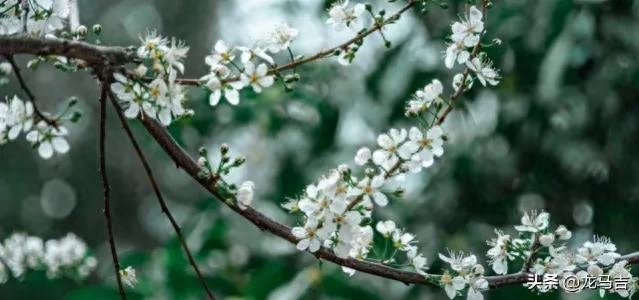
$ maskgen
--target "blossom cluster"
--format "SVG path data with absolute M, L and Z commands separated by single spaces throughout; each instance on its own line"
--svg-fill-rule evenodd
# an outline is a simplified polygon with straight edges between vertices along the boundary
M 398 197 L 402 194 L 401 190 L 390 190 L 387 186 L 391 179 L 409 171 L 418 172 L 423 168 L 431 166 L 434 161 L 434 157 L 443 154 L 443 132 L 440 127 L 435 126 L 427 130 L 414 126 L 410 130 L 402 129 L 392 129 L 378 137 L 378 149 L 361 148 L 354 158 L 356 165 L 367 167 L 362 177 L 356 177 L 347 165 L 341 165 L 320 178 L 317 183 L 307 186 L 303 195 L 282 205 L 291 212 L 301 212 L 304 217 L 304 224 L 293 228 L 292 233 L 298 240 L 297 249 L 315 252 L 323 245 L 333 250 L 338 257 L 362 259 L 367 258 L 373 245 L 374 235 L 373 229 L 369 224 L 375 206 L 384 207 L 389 203 L 389 197 Z M 394 250 L 390 256 L 383 254 L 377 258 L 383 263 L 390 264 L 396 262 L 395 253 L 404 252 L 408 264 L 421 274 L 425 274 L 426 259 L 418 252 L 416 236 L 398 228 L 393 221 L 381 221 L 376 224 L 375 229 Z M 351 275 L 354 270 L 346 269 Z
M 211 68 L 209 73 L 200 79 L 211 93 L 208 101 L 211 106 L 217 105 L 223 96 L 231 105 L 237 105 L 240 100 L 239 91 L 246 87 L 251 87 L 255 93 L 261 93 L 263 89 L 273 85 L 275 78 L 269 71 L 269 66 L 274 65 L 273 55 L 285 50 L 291 52 L 290 45 L 300 32 L 285 23 L 280 23 L 270 30 L 266 36 L 257 41 L 254 47 L 241 46 L 237 47 L 232 47 L 222 40 L 218 40 L 213 47 L 212 53 L 205 58 L 205 63 Z
M 417 173 L 432 166 L 437 158 L 443 155 L 446 136 L 442 128 L 436 123 L 437 118 L 428 120 L 421 114 L 434 106 L 440 108 L 446 103 L 442 95 L 444 88 L 440 80 L 434 79 L 423 88 L 417 91 L 407 103 L 406 116 L 418 116 L 419 125 L 408 128 L 393 128 L 377 137 L 377 149 L 360 148 L 354 157 L 355 164 L 364 168 L 362 175 L 356 176 L 347 165 L 341 165 L 336 169 L 331 170 L 314 184 L 308 186 L 300 197 L 291 200 L 282 205 L 291 212 L 301 212 L 303 216 L 303 224 L 292 229 L 292 233 L 298 240 L 297 249 L 315 252 L 322 246 L 329 248 L 339 257 L 350 257 L 358 259 L 367 259 L 370 253 L 376 233 L 370 225 L 374 208 L 387 206 L 390 199 L 402 197 L 402 188 L 391 188 L 389 183 L 403 177 L 407 173 Z M 375 228 L 385 242 L 390 244 L 394 250 L 388 258 L 385 253 L 376 259 L 385 264 L 395 264 L 397 260 L 396 253 L 404 253 L 406 260 L 399 264 L 412 267 L 420 274 L 425 275 L 426 259 L 418 250 L 415 236 L 397 227 L 391 220 L 377 222 Z M 480 299 L 482 290 L 487 289 L 487 282 L 483 277 L 484 269 L 477 262 L 476 257 L 471 255 L 466 260 L 472 262 L 461 267 L 455 267 L 448 275 L 456 274 L 460 278 L 452 285 L 452 276 L 447 292 L 454 287 L 455 294 L 468 286 L 468 294 L 471 299 Z M 329 12 L 331 18 L 328 23 L 347 26 L 357 17 L 357 11 L 367 8 L 348 7 L 348 1 L 333 5 Z M 459 26 L 471 27 L 481 25 L 480 31 L 484 31 L 481 12 L 478 17 L 458 22 L 453 27 L 456 32 Z M 453 254 L 447 261 L 453 263 L 464 258 Z M 475 7 L 471 7 L 471 15 L 478 11 Z M 482 36 L 476 34 L 476 44 Z M 353 270 L 344 270 L 352 275 Z M 472 26 L 466 23 L 474 22 Z
M 192 115 L 192 111 L 184 107 L 182 103 L 186 100 L 183 86 L 177 82 L 177 76 L 184 72 L 183 60 L 190 49 L 175 39 L 169 40 L 153 32 L 142 38 L 142 44 L 137 50 L 137 55 L 142 61 L 135 70 L 133 79 L 119 73 L 114 74 L 115 81 L 110 88 L 125 105 L 125 116 L 131 119 L 139 117 L 148 117 L 159 120 L 163 125 L 167 126 L 177 119 L 188 115 Z
M 16 96 L 6 99 L 6 102 L 0 102 L 0 145 L 18 138 L 21 133 L 26 133 L 26 139 L 37 149 L 40 156 L 45 159 L 49 159 L 56 153 L 63 154 L 68 152 L 70 147 L 65 138 L 68 133 L 65 127 L 58 124 L 52 124 L 36 116 L 33 104 L 29 101 L 24 101 Z
M 71 12 L 71 0 L 31 0 L 27 3 L 29 4 L 27 19 L 27 24 L 28 32 L 33 35 L 42 35 L 49 34 L 64 28 Z M 1 3 L 0 8 L 3 12 L 0 16 L 0 35 L 9 35 L 22 32 L 23 27 L 23 23 L 22 19 L 24 11 L 20 0 L 8 0 Z
M 621 255 L 617 253 L 617 246 L 607 238 L 595 236 L 592 241 L 587 241 L 574 251 L 566 246 L 566 242 L 571 239 L 572 233 L 562 224 L 552 231 L 549 225 L 549 214 L 545 212 L 538 213 L 532 212 L 522 216 L 521 225 L 515 226 L 515 230 L 520 233 L 518 238 L 513 238 L 498 231 L 496 238 L 487 243 L 493 247 L 487 251 L 487 256 L 495 273 L 503 275 L 508 273 L 508 261 L 513 261 L 519 259 L 524 263 L 524 271 L 541 276 L 548 274 L 556 275 L 559 279 L 569 277 L 573 277 L 583 281 L 593 278 L 625 279 L 629 284 L 625 287 L 614 286 L 609 289 L 600 289 L 600 296 L 604 296 L 606 292 L 615 293 L 624 298 L 630 298 L 636 292 L 638 280 L 631 275 L 627 260 L 621 260 Z M 541 284 L 534 287 L 539 292 L 548 292 L 553 290 L 553 286 Z
M 70 233 L 59 239 L 51 239 L 46 241 L 41 238 L 18 233 L 14 233 L 3 241 L 0 245 L 0 283 L 4 283 L 8 280 L 10 275 L 17 279 L 22 279 L 28 270 L 44 270 L 49 278 L 58 278 L 64 276 L 81 279 L 87 277 L 95 268 L 97 264 L 97 260 L 90 254 L 87 245 L 75 235 Z
M 452 69 L 456 63 L 465 65 L 475 76 L 484 87 L 488 84 L 495 86 L 499 83 L 499 75 L 496 69 L 492 68 L 492 63 L 485 53 L 477 53 L 480 48 L 481 39 L 484 32 L 483 12 L 475 6 L 471 6 L 465 17 L 461 20 L 454 23 L 451 27 L 452 31 L 451 42 L 448 46 L 445 53 L 445 64 L 447 68 Z M 462 85 L 466 88 L 470 88 L 472 84 L 472 78 L 460 73 L 454 77 L 453 86 L 458 90 Z M 461 83 L 467 80 L 471 82 Z
M 467 254 L 460 252 L 454 252 L 450 251 L 449 256 L 440 253 L 439 258 L 443 261 L 449 264 L 450 268 L 442 274 L 438 283 L 443 287 L 447 295 L 451 300 L 463 291 L 466 290 L 468 300 L 482 300 L 484 296 L 480 293 L 488 289 L 488 282 L 484 277 L 485 270 L 483 266 L 479 264 L 476 256 L 471 254 Z
M 353 5 L 350 5 L 349 0 L 337 1 L 329 8 L 328 13 L 329 17 L 326 21 L 326 23 L 332 26 L 335 31 L 340 32 L 347 28 L 353 28 L 362 23 L 362 16 L 366 11 L 366 5 L 361 3 L 357 3 Z M 355 44 L 351 44 L 339 51 L 339 55 L 337 55 L 337 61 L 342 65 L 347 66 L 351 64 L 355 57 L 360 45 L 356 43 Z

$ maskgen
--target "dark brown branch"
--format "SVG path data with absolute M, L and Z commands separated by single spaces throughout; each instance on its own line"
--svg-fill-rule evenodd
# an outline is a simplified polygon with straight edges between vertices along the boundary
M 19 84 L 21 88 L 25 93 L 31 102 L 33 106 L 37 119 L 45 121 L 48 125 L 56 127 L 58 126 L 57 121 L 49 117 L 42 113 L 38 106 L 35 95 L 33 93 L 29 88 L 21 73 L 20 69 L 12 55 L 7 55 L 6 58 L 12 67 L 13 71 L 15 74 Z
M 110 189 L 106 169 L 105 145 L 106 127 L 106 103 L 108 94 L 107 94 L 109 87 L 108 83 L 101 83 L 100 86 L 101 91 L 99 100 L 100 108 L 99 139 L 99 173 L 103 188 L 104 206 L 103 213 L 105 217 L 109 244 L 120 297 L 124 300 L 127 299 L 120 275 L 120 266 L 113 232 L 110 202 Z
M 162 195 L 158 184 L 154 176 L 146 158 L 132 132 L 123 113 L 123 111 L 116 98 L 112 93 L 109 93 L 112 104 L 116 111 L 122 127 L 131 143 L 132 144 L 139 159 L 142 163 L 146 174 L 151 184 L 162 211 L 168 218 L 174 230 L 187 258 L 198 278 L 209 299 L 214 300 L 216 299 L 214 295 L 208 286 L 188 246 L 183 234 L 180 226 L 170 211 L 167 204 Z
M 54 55 L 83 60 L 90 66 L 100 66 L 108 62 L 112 65 L 120 65 L 136 61 L 137 57 L 132 49 L 120 47 L 108 47 L 89 44 L 84 42 L 50 38 L 41 38 L 24 35 L 4 36 L 0 36 L 0 55 L 28 54 L 45 56 L 50 55 Z

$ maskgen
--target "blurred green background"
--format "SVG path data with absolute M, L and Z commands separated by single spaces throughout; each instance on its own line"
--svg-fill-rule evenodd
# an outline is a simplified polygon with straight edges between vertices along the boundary
M 487 20 L 488 38 L 500 38 L 504 45 L 488 50 L 504 77 L 498 88 L 477 88 L 463 97 L 444 126 L 452 138 L 442 159 L 426 172 L 408 178 L 406 199 L 377 212 L 379 218 L 392 219 L 416 234 L 434 272 L 443 266 L 435 257 L 447 248 L 471 251 L 483 257 L 495 227 L 511 232 L 524 210 L 547 209 L 555 222 L 573 228 L 575 246 L 597 233 L 609 235 L 623 253 L 639 250 L 639 38 L 639 0 L 496 0 Z M 197 114 L 170 127 L 171 134 L 194 156 L 199 146 L 208 146 L 213 154 L 222 142 L 230 144 L 232 153 L 245 155 L 249 162 L 230 177 L 232 181 L 253 180 L 257 186 L 256 209 L 291 226 L 297 222 L 279 207 L 286 197 L 295 196 L 316 177 L 342 162 L 350 162 L 358 146 L 373 146 L 376 135 L 392 126 L 411 126 L 402 111 L 410 94 L 436 77 L 444 81 L 448 93 L 453 73 L 443 67 L 443 39 L 466 1 L 452 1 L 448 11 L 433 7 L 426 16 L 412 12 L 386 32 L 394 47 L 385 49 L 379 36 L 372 35 L 351 67 L 343 68 L 331 59 L 301 68 L 302 80 L 291 94 L 276 86 L 259 95 L 246 90 L 237 108 L 224 103 L 210 109 L 204 89 L 191 89 L 189 104 Z M 88 281 L 46 280 L 44 274 L 30 273 L 23 282 L 12 280 L 0 287 L 0 299 L 113 299 L 117 298 L 102 214 L 101 188 L 97 172 L 97 86 L 87 74 L 60 73 L 49 66 L 24 73 L 46 111 L 62 110 L 68 97 L 78 96 L 84 113 L 81 123 L 70 126 L 72 150 L 65 156 L 43 162 L 23 139 L 0 148 L 0 238 L 17 231 L 54 239 L 72 231 L 89 243 L 101 263 Z M 188 234 L 188 240 L 214 292 L 224 298 L 258 299 L 445 299 L 444 291 L 421 286 L 409 286 L 359 273 L 350 278 L 330 263 L 319 263 L 312 255 L 297 252 L 292 245 L 255 228 L 210 197 L 174 165 L 138 124 L 131 123 L 157 174 L 170 207 Z M 247 46 L 273 23 L 284 21 L 301 31 L 292 47 L 296 53 L 309 54 L 348 38 L 353 32 L 334 33 L 324 22 L 330 1 L 306 0 L 179 1 L 161 0 L 79 1 L 81 22 L 89 26 L 98 23 L 104 27 L 102 42 L 108 45 L 138 45 L 138 36 L 153 28 L 163 35 L 179 37 L 192 47 L 186 63 L 188 77 L 198 77 L 207 72 L 203 59 L 218 38 Z M 112 183 L 115 232 L 123 264 L 136 267 L 140 283 L 131 293 L 133 299 L 203 299 L 202 290 L 182 254 L 169 223 L 161 213 L 136 156 L 110 110 L 108 141 L 108 169 Z M 538 299 L 523 287 L 515 286 L 488 292 L 487 299 Z M 539 299 L 595 299 L 596 295 L 551 293 Z M 2 95 L 22 94 L 14 84 L 2 90 Z M 381 3 L 391 13 L 402 3 Z

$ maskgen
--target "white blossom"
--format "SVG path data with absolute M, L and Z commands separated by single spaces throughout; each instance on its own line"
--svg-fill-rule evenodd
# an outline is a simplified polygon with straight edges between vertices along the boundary
M 138 282 L 136 274 L 136 270 L 132 267 L 128 265 L 125 269 L 119 270 L 121 281 L 132 288 L 136 287 L 135 286 Z
M 398 151 L 401 143 L 405 141 L 408 135 L 406 129 L 399 129 L 391 128 L 388 134 L 380 134 L 377 139 L 378 146 L 382 149 L 375 150 L 372 157 L 375 164 L 379 165 L 387 169 L 391 168 L 398 163 L 399 159 L 398 155 Z
M 423 88 L 419 90 L 414 94 L 413 99 L 409 101 L 406 110 L 406 114 L 407 116 L 419 114 L 419 113 L 428 109 L 433 103 L 437 101 L 441 101 L 441 95 L 443 91 L 443 85 L 439 80 L 435 79 L 428 84 Z
M 222 40 L 218 40 L 214 46 L 211 55 L 205 57 L 205 62 L 209 65 L 224 64 L 228 64 L 234 60 L 235 58 L 234 52 L 234 48 L 228 47 L 226 43 Z
M 350 195 L 359 197 L 362 196 L 364 201 L 374 201 L 378 205 L 382 207 L 388 205 L 388 198 L 380 189 L 383 185 L 385 181 L 383 175 L 379 175 L 372 178 L 370 177 L 366 177 L 359 182 L 356 187 L 349 191 Z
M 391 238 L 393 242 L 393 246 L 401 250 L 405 250 L 409 249 L 411 245 L 415 242 L 414 240 L 415 236 L 413 234 L 397 229 L 395 229 L 392 233 Z
M 466 282 L 463 277 L 459 276 L 453 277 L 449 272 L 445 272 L 440 278 L 440 282 L 444 287 L 445 292 L 450 299 L 454 299 L 457 295 L 457 293 L 465 288 Z
M 237 203 L 239 207 L 243 210 L 250 206 L 252 202 L 254 195 L 254 190 L 255 184 L 251 181 L 246 181 L 241 184 L 238 189 L 237 194 Z
M 572 236 L 572 232 L 567 229 L 564 225 L 560 225 L 555 231 L 555 235 L 561 240 L 569 240 Z
M 64 28 L 68 20 L 70 13 L 70 0 L 31 0 L 29 5 L 30 7 L 28 17 L 27 29 L 30 34 L 41 36 L 51 34 Z M 9 35 L 18 33 L 22 31 L 21 14 L 7 13 L 2 19 L 0 26 L 0 34 L 5 35 Z M 17 0 L 12 0 L 7 3 L 3 3 L 3 9 L 19 4 Z
M 37 125 L 36 128 L 27 134 L 26 139 L 34 145 L 38 147 L 38 154 L 44 159 L 48 159 L 52 157 L 54 153 L 64 154 L 69 151 L 70 147 L 65 138 L 68 132 L 63 126 L 54 127 L 41 120 Z
M 478 57 L 476 57 L 471 60 L 466 62 L 467 67 L 474 72 L 477 78 L 484 87 L 487 83 L 496 86 L 499 82 L 499 76 L 496 70 L 492 67 L 492 63 L 486 58 L 481 59 Z
M 357 152 L 354 160 L 356 164 L 361 166 L 366 164 L 372 157 L 372 155 L 370 149 L 366 147 L 362 147 L 364 148 L 360 148 Z
M 460 42 L 466 47 L 473 47 L 479 43 L 480 39 L 480 34 L 484 31 L 483 15 L 481 11 L 475 6 L 471 6 L 465 18 L 460 21 L 456 22 L 451 26 L 453 34 L 452 33 L 451 39 L 456 42 Z
M 34 119 L 34 109 L 33 104 L 29 101 L 23 101 L 15 95 L 11 100 L 7 99 L 8 105 L 0 102 L 0 132 L 6 127 L 8 130 L 7 136 L 9 140 L 15 140 L 21 132 L 28 132 L 32 127 Z
M 592 241 L 588 241 L 583 244 L 577 251 L 576 261 L 579 263 L 597 264 L 598 263 L 604 266 L 609 266 L 615 263 L 616 259 L 620 257 L 620 254 L 616 253 L 617 248 L 608 238 L 604 237 L 595 237 Z
M 365 11 L 365 5 L 360 3 L 356 4 L 351 7 L 349 4 L 349 0 L 335 2 L 328 11 L 329 19 L 325 22 L 333 27 L 336 31 L 340 31 L 349 26 L 359 18 Z
M 316 252 L 320 248 L 322 241 L 329 237 L 328 233 L 327 231 L 321 228 L 318 228 L 318 222 L 313 219 L 309 219 L 306 224 L 302 227 L 293 227 L 292 232 L 295 237 L 299 239 L 299 240 L 296 246 L 298 250 L 303 251 L 308 249 L 311 252 Z
M 438 256 L 443 261 L 450 264 L 451 269 L 457 272 L 461 272 L 463 270 L 469 270 L 477 264 L 477 259 L 475 255 L 466 255 L 460 252 L 454 253 L 456 252 L 450 252 L 448 257 L 440 253 Z
M 524 232 L 528 232 L 535 233 L 543 230 L 547 228 L 549 223 L 549 214 L 545 212 L 538 213 L 533 211 L 534 212 L 526 213 L 524 214 L 521 220 L 522 225 L 518 225 L 514 227 L 517 231 Z
M 296 29 L 291 27 L 285 23 L 281 23 L 276 25 L 268 34 L 268 35 L 264 41 L 266 48 L 273 53 L 277 53 L 288 48 L 293 40 L 294 40 L 300 32 Z
M 274 62 L 273 58 L 271 56 L 267 54 L 265 50 L 259 47 L 252 48 L 246 47 L 237 47 L 237 49 L 241 51 L 240 59 L 243 64 L 249 63 L 248 62 L 258 58 L 263 60 L 267 62 L 272 65 Z
M 543 234 L 539 236 L 539 242 L 542 246 L 547 247 L 549 247 L 554 243 L 555 239 L 555 234 L 553 233 L 549 233 L 547 234 Z
M 408 159 L 412 157 L 415 164 L 412 164 L 409 169 L 413 172 L 419 172 L 423 166 L 423 168 L 427 168 L 433 165 L 435 157 L 439 157 L 443 155 L 444 151 L 443 147 L 444 139 L 443 131 L 440 126 L 432 126 L 424 135 L 421 129 L 417 127 L 413 127 L 409 130 L 408 141 L 399 148 L 399 154 L 401 158 Z
M 271 86 L 274 82 L 274 77 L 268 74 L 268 67 L 264 64 L 260 64 L 256 67 L 251 61 L 245 64 L 244 72 L 241 75 L 241 82 L 246 86 L 251 85 L 256 93 L 261 93 L 262 89 Z
M 484 298 L 481 292 L 488 289 L 488 282 L 485 278 L 481 277 L 475 277 L 477 278 L 472 278 L 469 282 L 469 288 L 467 294 L 467 300 L 483 300 Z
M 472 88 L 474 82 L 472 76 L 466 76 L 462 73 L 459 73 L 454 76 L 452 85 L 455 91 L 458 91 L 461 87 L 462 89 L 462 80 L 463 82 L 465 77 L 465 82 L 463 85 L 464 87 L 464 90 L 468 90 Z
M 386 221 L 382 221 L 378 222 L 376 226 L 376 230 L 386 238 L 390 237 L 390 236 L 396 229 L 396 224 L 392 220 L 388 220 Z
M 494 239 L 488 242 L 488 246 L 489 245 L 493 247 L 488 250 L 487 255 L 491 264 L 493 271 L 498 274 L 503 275 L 507 274 L 508 268 L 508 261 L 511 257 L 508 251 L 508 247 L 510 240 L 510 235 L 506 235 L 501 232 L 496 230 L 497 238 Z
M 76 274 L 82 278 L 88 276 L 90 272 L 94 270 L 97 264 L 96 259 L 88 254 L 88 249 L 85 243 L 73 234 L 68 234 L 59 240 L 53 239 L 45 241 L 41 238 L 20 233 L 14 233 L 5 239 L 0 245 L 0 284 L 7 280 L 8 276 L 7 267 L 12 276 L 18 279 L 22 279 L 28 270 L 45 270 L 48 278 L 56 278 L 66 275 Z
M 417 253 L 416 247 L 414 247 L 407 251 L 407 256 L 409 260 L 410 263 L 417 273 L 421 275 L 426 275 L 426 272 L 425 272 L 427 260 L 426 259 L 421 253 Z
M 466 48 L 461 42 L 452 42 L 447 48 L 445 52 L 445 66 L 450 69 L 454 66 L 455 62 L 462 64 L 466 63 L 470 57 L 470 52 Z

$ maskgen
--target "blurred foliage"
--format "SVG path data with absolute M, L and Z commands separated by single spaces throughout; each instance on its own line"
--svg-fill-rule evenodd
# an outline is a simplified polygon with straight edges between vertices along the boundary
M 555 221 L 575 230 L 575 243 L 580 243 L 596 233 L 609 235 L 623 253 L 639 249 L 639 218 L 639 117 L 639 0 L 496 0 L 489 12 L 488 38 L 501 38 L 503 45 L 488 49 L 504 79 L 496 89 L 477 88 L 461 99 L 445 126 L 452 138 L 446 154 L 429 172 L 407 179 L 407 197 L 378 212 L 378 218 L 391 218 L 417 234 L 434 272 L 442 268 L 435 255 L 447 248 L 472 251 L 482 257 L 494 227 L 510 231 L 523 210 L 548 209 Z M 374 144 L 375 134 L 394 126 L 409 126 L 403 115 L 404 102 L 412 92 L 436 76 L 448 83 L 454 74 L 442 67 L 443 38 L 466 1 L 452 1 L 448 11 L 433 7 L 428 14 L 403 18 L 389 34 L 394 48 L 386 50 L 374 35 L 351 68 L 341 68 L 331 61 L 301 67 L 302 81 L 291 94 L 274 87 L 257 96 L 247 91 L 239 107 L 224 105 L 209 109 L 205 90 L 195 88 L 189 93 L 196 115 L 169 128 L 177 140 L 194 155 L 199 146 L 217 147 L 228 141 L 232 152 L 245 154 L 250 161 L 232 180 L 251 179 L 257 182 L 259 195 L 254 206 L 266 214 L 288 224 L 294 224 L 278 206 L 287 197 L 295 196 L 320 174 L 342 162 L 350 161 L 358 146 Z M 20 141 L 0 148 L 0 238 L 16 230 L 55 238 L 71 230 L 88 242 L 101 260 L 98 272 L 86 282 L 48 281 L 43 274 L 29 274 L 23 282 L 13 280 L 0 287 L 0 299 L 113 299 L 117 298 L 101 212 L 100 187 L 96 169 L 96 91 L 92 81 L 81 74 L 60 74 L 49 67 L 25 74 L 49 111 L 64 105 L 63 98 L 78 95 L 85 110 L 81 124 L 71 128 L 72 151 L 65 157 L 43 162 Z M 172 164 L 137 123 L 133 126 L 159 177 L 171 207 L 189 235 L 189 242 L 213 290 L 224 298 L 267 299 L 446 299 L 443 291 L 398 283 L 359 273 L 350 278 L 331 263 L 320 263 L 310 255 L 297 252 L 291 245 L 257 229 L 216 202 Z M 238 18 L 244 12 L 259 14 L 261 5 L 275 6 L 281 13 L 278 17 L 301 29 L 299 48 L 329 31 L 317 31 L 324 24 L 324 8 L 331 1 L 189 1 L 148 0 L 80 1 L 83 23 L 102 23 L 104 30 L 103 44 L 137 45 L 137 36 L 152 27 L 164 35 L 182 38 L 191 46 L 186 75 L 194 77 L 207 71 L 202 60 L 217 37 L 248 41 L 250 37 L 239 32 L 234 22 L 258 22 L 250 18 Z M 202 291 L 154 197 L 129 144 L 111 115 L 109 136 L 109 169 L 112 179 L 116 237 L 124 265 L 137 268 L 140 284 L 130 292 L 131 299 L 202 299 Z M 515 286 L 489 292 L 488 299 L 596 299 L 594 294 L 563 295 L 557 292 L 539 297 Z M 70 211 L 62 216 L 45 211 L 44 206 Z M 6 93 L 21 93 L 14 85 Z

